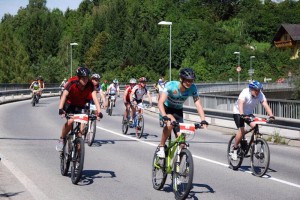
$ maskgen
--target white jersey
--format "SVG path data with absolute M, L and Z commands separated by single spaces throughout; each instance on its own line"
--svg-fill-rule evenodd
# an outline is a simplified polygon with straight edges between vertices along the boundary
M 254 109 L 258 103 L 261 103 L 266 100 L 265 96 L 260 90 L 260 93 L 255 97 L 252 96 L 249 88 L 244 88 L 246 89 L 243 89 L 238 98 L 238 99 L 235 104 L 233 108 L 234 115 L 235 114 L 240 114 L 238 108 L 238 101 L 239 99 L 244 101 L 243 106 L 243 114 L 247 115 L 252 114 L 253 114 Z
M 145 86 L 144 88 L 140 86 L 142 85 L 138 84 L 136 85 L 132 88 L 133 93 L 132 91 L 133 98 L 137 100 L 141 100 L 143 97 L 143 95 L 147 94 L 147 89 Z
M 118 87 L 117 85 L 116 87 L 114 83 L 113 83 L 111 84 L 110 84 L 108 88 L 110 88 L 108 92 L 110 95 L 115 95 L 117 91 Z

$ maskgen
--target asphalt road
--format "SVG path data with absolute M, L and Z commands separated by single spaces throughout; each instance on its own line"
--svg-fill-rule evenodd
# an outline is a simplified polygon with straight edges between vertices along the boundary
M 158 124 L 158 119 L 156 115 L 145 114 L 145 135 L 139 140 L 135 138 L 134 130 L 130 129 L 127 135 L 121 134 L 121 115 L 123 111 L 123 106 L 119 99 L 111 117 L 105 114 L 103 119 L 97 123 L 96 143 L 91 147 L 86 146 L 85 162 L 83 176 L 78 185 L 73 185 L 69 177 L 61 176 L 59 166 L 59 153 L 55 151 L 55 145 L 60 133 L 61 127 L 65 121 L 58 116 L 58 98 L 53 98 L 41 99 L 39 104 L 35 107 L 31 107 L 30 101 L 25 101 L 2 105 L 0 107 L 0 158 L 0 199 L 24 199 L 28 200 L 35 199 L 43 200 L 52 199 L 57 200 L 92 199 L 114 199 L 131 200 L 150 199 L 157 200 L 174 199 L 170 183 L 170 178 L 168 178 L 165 186 L 161 191 L 157 191 L 152 188 L 151 175 L 151 165 L 152 157 L 161 135 L 161 129 Z M 227 131 L 210 127 L 206 130 L 198 130 L 195 137 L 190 143 L 190 149 L 194 156 L 195 171 L 193 188 L 188 199 L 248 200 L 253 199 L 290 199 L 299 200 L 300 194 L 300 148 L 273 144 L 270 143 L 271 159 L 270 168 L 265 177 L 259 178 L 252 175 L 250 171 L 250 158 L 244 160 L 241 170 L 235 171 L 228 168 L 226 153 L 227 143 L 230 137 Z

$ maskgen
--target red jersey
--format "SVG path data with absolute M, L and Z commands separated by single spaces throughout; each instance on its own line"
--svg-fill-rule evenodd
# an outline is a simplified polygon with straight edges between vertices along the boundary
M 66 100 L 66 103 L 76 106 L 81 107 L 85 106 L 85 105 L 87 101 L 91 96 L 91 93 L 96 90 L 91 80 L 88 80 L 88 81 L 83 90 L 80 90 L 78 86 L 79 84 L 79 83 L 78 79 L 69 80 L 71 79 L 69 79 L 65 86 L 65 91 L 66 89 L 69 93 Z
M 126 102 L 130 102 L 130 95 L 132 91 L 132 89 L 133 88 L 130 87 L 126 88 L 127 89 L 123 92 L 126 93 L 127 92 L 126 98 Z

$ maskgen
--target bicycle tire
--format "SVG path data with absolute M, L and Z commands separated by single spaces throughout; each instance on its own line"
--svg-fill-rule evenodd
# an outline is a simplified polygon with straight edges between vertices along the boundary
M 80 148 L 78 151 L 77 148 L 75 148 L 73 150 L 74 156 L 72 159 L 71 176 L 71 180 L 73 184 L 77 184 L 79 181 L 81 177 L 82 172 L 84 164 L 84 151 L 85 153 L 84 146 L 84 142 L 82 138 L 79 137 L 75 140 L 73 148 L 74 147 L 77 147 L 79 144 Z
M 68 174 L 70 163 L 70 155 L 71 155 L 70 153 L 71 149 L 70 140 L 66 140 L 64 143 L 63 150 L 60 155 L 60 170 L 62 175 L 65 176 Z
M 89 133 L 87 134 L 88 136 L 87 135 L 88 146 L 92 146 L 93 143 L 95 138 L 96 132 L 96 120 L 92 120 L 91 123 L 91 129 Z
M 191 152 L 187 149 L 182 149 L 179 156 L 180 156 L 180 163 L 174 163 L 174 170 L 172 174 L 172 181 L 173 191 L 175 195 L 175 199 L 180 200 L 186 199 L 189 193 L 192 188 L 193 181 L 194 169 L 193 158 Z
M 111 101 L 110 104 L 108 112 L 109 116 L 112 116 L 112 113 L 113 105 Z
M 243 161 L 244 155 L 243 157 L 241 150 L 240 145 L 239 143 L 238 150 L 238 157 L 236 161 L 234 159 L 233 161 L 230 154 L 233 152 L 233 147 L 235 136 L 234 134 L 230 139 L 228 144 L 227 153 L 228 162 L 230 166 L 233 170 L 237 170 L 241 165 Z
M 155 151 L 152 163 L 152 183 L 153 187 L 155 190 L 159 190 L 162 189 L 165 183 L 167 178 L 167 174 L 165 170 L 165 159 L 162 159 L 158 157 L 156 153 L 158 151 Z
M 143 115 L 138 115 L 137 118 L 136 133 L 138 138 L 140 139 L 142 137 L 144 129 L 144 119 Z
M 122 122 L 122 132 L 123 134 L 127 134 L 128 128 L 128 123 L 126 119 L 126 123 L 123 115 Z
M 253 142 L 252 146 L 252 150 L 250 155 L 251 159 L 251 167 L 253 174 L 260 177 L 264 175 L 267 171 L 269 167 L 270 159 L 270 152 L 269 147 L 267 143 L 264 139 L 260 138 L 257 138 L 257 140 Z
M 35 96 L 32 97 L 32 102 L 31 103 L 33 107 L 34 107 L 36 103 L 35 102 Z

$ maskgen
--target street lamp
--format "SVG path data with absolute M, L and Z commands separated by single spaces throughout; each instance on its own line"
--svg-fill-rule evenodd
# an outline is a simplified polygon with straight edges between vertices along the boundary
M 250 56 L 250 68 L 248 72 L 250 76 L 251 82 L 252 80 L 252 76 L 254 73 L 254 69 L 252 67 L 252 59 L 256 58 L 254 57 L 256 56 Z
M 240 64 L 240 52 L 234 52 L 235 55 L 238 55 L 238 65 L 236 69 L 238 73 L 238 88 L 240 84 L 240 73 L 241 69 Z
M 171 29 L 172 25 L 172 22 L 164 21 L 162 21 L 157 24 L 159 25 L 168 25 L 170 28 L 170 40 L 169 38 L 170 42 L 169 59 L 169 69 L 170 73 L 169 71 L 170 74 L 169 81 L 171 81 L 171 31 L 172 27 Z
M 70 43 L 71 51 L 71 63 L 70 72 L 72 78 L 72 46 L 76 45 L 77 47 L 78 43 Z

